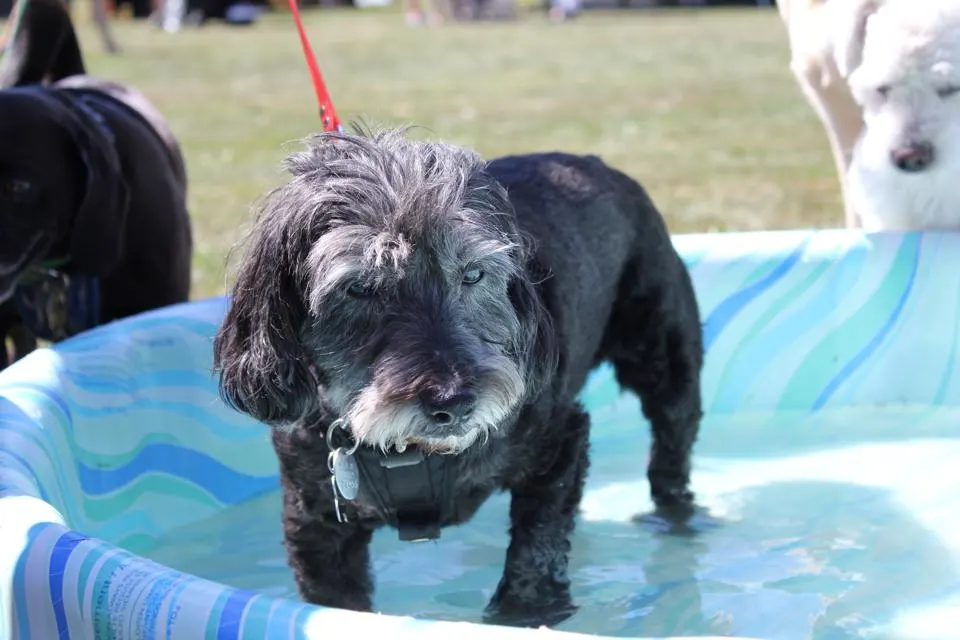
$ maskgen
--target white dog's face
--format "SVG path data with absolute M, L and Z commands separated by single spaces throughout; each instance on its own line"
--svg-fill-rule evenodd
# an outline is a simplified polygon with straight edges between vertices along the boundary
M 960 57 L 960 2 L 944 1 L 933 4 L 923 0 L 894 1 L 877 12 L 868 20 L 861 64 L 850 77 L 849 82 L 855 98 L 862 107 L 865 127 L 853 159 L 851 190 L 866 228 L 960 228 Z

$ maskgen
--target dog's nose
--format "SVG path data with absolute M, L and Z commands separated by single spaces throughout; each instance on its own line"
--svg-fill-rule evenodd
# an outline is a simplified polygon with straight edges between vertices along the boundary
M 472 391 L 465 389 L 458 389 L 452 392 L 446 392 L 428 391 L 421 393 L 420 398 L 423 409 L 427 416 L 438 426 L 444 426 L 451 425 L 469 416 L 472 412 L 476 403 L 476 396 Z
M 929 166 L 934 161 L 934 149 L 933 145 L 927 142 L 918 142 L 904 145 L 896 148 L 891 151 L 891 160 L 896 167 L 905 172 L 918 172 L 923 170 Z

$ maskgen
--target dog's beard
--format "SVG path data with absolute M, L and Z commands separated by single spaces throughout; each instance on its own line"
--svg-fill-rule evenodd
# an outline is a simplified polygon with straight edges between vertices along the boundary
M 408 446 L 414 445 L 429 453 L 458 454 L 478 443 L 483 444 L 517 408 L 525 394 L 526 387 L 522 373 L 517 364 L 505 356 L 496 355 L 486 363 L 490 370 L 483 378 L 477 389 L 477 404 L 471 416 L 461 424 L 448 428 L 452 433 L 446 434 L 438 433 L 438 428 L 429 424 L 426 417 L 415 403 L 392 401 L 382 393 L 375 380 L 362 389 L 343 414 L 354 436 L 361 444 L 377 448 L 385 452 L 390 449 L 402 451 Z

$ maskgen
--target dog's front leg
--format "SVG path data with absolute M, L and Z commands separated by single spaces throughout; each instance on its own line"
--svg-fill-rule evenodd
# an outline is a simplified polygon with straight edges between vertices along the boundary
M 589 416 L 579 406 L 572 409 L 562 424 L 550 428 L 545 435 L 549 448 L 532 451 L 531 464 L 517 481 L 509 485 L 511 492 L 511 531 L 503 576 L 487 609 L 487 620 L 494 623 L 526 626 L 555 625 L 570 617 L 577 609 L 570 598 L 570 581 L 568 575 L 569 538 L 573 531 L 588 466 Z
M 280 478 L 283 489 L 283 519 L 284 541 L 290 565 L 302 599 L 312 604 L 361 611 L 370 611 L 372 606 L 373 581 L 370 572 L 369 546 L 373 530 L 353 517 L 347 522 L 338 522 L 326 461 L 328 449 L 318 434 L 324 432 L 323 426 L 310 428 L 299 425 L 289 430 L 274 429 L 272 437 L 280 464 Z
M 339 523 L 332 512 L 323 515 L 306 513 L 298 506 L 299 498 L 286 492 L 284 496 L 284 533 L 289 565 L 293 571 L 301 598 L 310 604 L 360 611 L 371 611 L 373 586 L 369 565 L 369 546 L 372 536 L 372 530 L 357 523 Z

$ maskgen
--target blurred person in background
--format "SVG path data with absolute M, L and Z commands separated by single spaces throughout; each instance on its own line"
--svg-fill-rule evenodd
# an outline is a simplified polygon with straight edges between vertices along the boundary
M 93 12 L 93 20 L 99 30 L 106 50 L 111 53 L 119 53 L 120 49 L 109 28 L 107 20 L 106 0 L 91 0 Z M 20 9 L 18 0 L 12 0 L 6 8 L 8 12 L 2 34 L 0 34 L 0 54 L 4 50 L 10 38 L 13 34 L 17 13 Z M 72 4 L 70 0 L 63 0 L 63 4 L 70 10 Z
M 442 24 L 445 20 L 446 16 L 445 5 L 445 0 L 404 0 L 405 21 L 408 26 L 418 26 L 425 25 L 436 26 Z M 428 6 L 426 10 L 423 8 L 424 3 Z
M 550 0 L 550 4 L 548 14 L 551 20 L 555 22 L 562 22 L 576 17 L 582 11 L 582 0 Z

